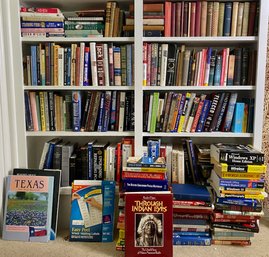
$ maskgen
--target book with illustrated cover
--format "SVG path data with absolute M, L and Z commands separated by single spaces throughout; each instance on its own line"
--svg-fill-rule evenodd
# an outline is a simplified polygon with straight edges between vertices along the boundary
M 211 144 L 211 158 L 214 158 L 217 162 L 221 163 L 236 164 L 251 164 L 260 165 L 264 164 L 264 153 L 261 152 L 253 148 L 253 147 L 249 145 L 235 144 L 228 144 L 218 143 L 216 144 Z
M 51 231 L 50 240 L 54 240 L 56 239 L 57 231 L 58 213 L 59 207 L 59 199 L 60 193 L 59 195 L 60 188 L 61 174 L 61 170 L 55 170 L 57 169 L 52 170 L 48 170 L 30 169 L 15 168 L 13 171 L 13 175 L 18 175 L 39 176 L 52 176 L 54 177 L 53 196 L 52 212 L 51 225 Z
M 148 255 L 155 257 L 173 257 L 172 236 L 173 223 L 172 214 L 172 193 L 167 191 L 168 192 L 136 192 L 138 193 L 131 192 L 125 193 L 125 249 L 129 257 L 143 256 Z
M 115 181 L 78 180 L 74 180 L 72 187 L 72 200 L 70 220 L 70 241 L 104 242 L 112 242 L 113 240 L 114 209 L 115 185 Z
M 39 242 L 48 242 L 50 239 L 51 221 L 52 215 L 54 178 L 51 176 L 38 176 L 16 175 L 9 175 L 6 179 L 6 197 L 4 213 L 3 232 L 3 239 L 8 240 Z

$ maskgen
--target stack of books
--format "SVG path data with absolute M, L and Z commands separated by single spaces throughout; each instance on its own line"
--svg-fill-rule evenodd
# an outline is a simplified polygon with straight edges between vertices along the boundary
M 212 217 L 212 226 L 213 230 L 212 241 L 213 244 L 226 244 L 251 245 L 251 238 L 254 234 L 259 232 L 259 219 L 263 214 L 261 201 L 267 196 L 264 187 L 264 177 L 266 170 L 264 163 L 264 154 L 250 146 L 242 145 L 222 144 L 211 144 L 211 161 L 214 165 L 209 181 L 215 192 L 215 209 Z
M 214 207 L 211 202 L 211 195 L 206 186 L 197 185 L 193 184 L 172 184 L 173 202 L 173 245 L 204 245 L 206 246 L 211 245 L 210 222 L 210 216 L 212 213 Z
M 159 37 L 163 36 L 164 32 L 165 17 L 164 14 L 164 4 L 162 3 L 144 3 L 143 6 L 143 36 L 148 37 Z M 129 12 L 127 16 L 126 17 L 125 24 L 123 27 L 124 34 L 127 36 L 133 36 L 134 30 L 134 4 L 130 4 L 129 8 Z
M 104 21 L 105 17 L 105 10 L 103 9 L 92 9 L 88 10 L 83 10 L 75 12 L 74 15 L 67 17 L 67 18 L 64 23 L 65 33 L 66 37 L 103 37 L 103 35 L 105 27 Z
M 59 8 L 35 8 L 21 7 L 20 11 L 21 23 L 21 37 L 59 37 L 64 36 L 64 21 L 65 17 L 64 16 Z

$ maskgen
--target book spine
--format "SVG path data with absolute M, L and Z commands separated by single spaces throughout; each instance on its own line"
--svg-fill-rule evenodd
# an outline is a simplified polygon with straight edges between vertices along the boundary
M 74 91 L 72 92 L 72 96 L 73 114 L 73 131 L 80 131 L 81 125 L 81 92 L 79 91 Z
M 160 181 L 154 180 L 155 181 L 149 180 L 136 180 L 132 179 L 126 180 L 126 179 L 122 181 L 123 185 L 123 191 L 131 192 L 134 191 L 167 191 L 168 189 L 168 184 L 167 180 Z

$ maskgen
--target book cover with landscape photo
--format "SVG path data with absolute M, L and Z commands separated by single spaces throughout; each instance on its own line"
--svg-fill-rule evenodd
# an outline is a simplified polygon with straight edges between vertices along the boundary
M 50 239 L 51 222 L 53 197 L 53 188 L 54 178 L 47 176 L 19 176 L 9 175 L 6 180 L 6 196 L 3 227 L 3 239 L 8 240 L 43 242 L 48 242 Z
M 129 257 L 142 256 L 149 255 L 155 257 L 173 257 L 172 232 L 172 193 L 167 191 L 165 192 L 127 192 L 125 198 L 125 219 L 126 217 L 125 226 L 125 249 Z

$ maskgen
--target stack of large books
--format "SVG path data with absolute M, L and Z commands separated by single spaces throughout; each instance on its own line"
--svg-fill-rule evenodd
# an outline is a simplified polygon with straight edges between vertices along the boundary
M 207 187 L 199 185 L 191 184 L 172 184 L 173 202 L 173 245 L 211 245 L 210 224 L 210 216 L 212 213 L 214 207 L 211 202 L 211 195 Z
M 55 37 L 64 36 L 64 20 L 65 18 L 60 9 L 56 8 L 35 8 L 21 7 L 20 11 L 21 23 L 21 37 Z
M 213 244 L 226 244 L 251 245 L 251 238 L 254 234 L 259 232 L 259 219 L 263 214 L 261 202 L 266 195 L 264 187 L 264 177 L 266 170 L 264 163 L 264 154 L 250 146 L 242 145 L 222 144 L 211 144 L 211 161 L 214 165 L 209 181 L 215 192 L 215 209 L 212 218 L 212 226 L 213 230 L 212 241 Z
M 75 12 L 73 15 L 68 16 L 64 23 L 65 33 L 66 37 L 103 37 L 105 26 L 104 22 L 105 18 L 105 10 L 103 9 L 92 9 L 88 10 L 83 10 Z

